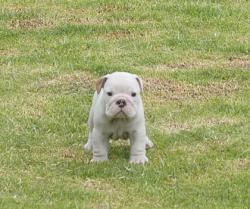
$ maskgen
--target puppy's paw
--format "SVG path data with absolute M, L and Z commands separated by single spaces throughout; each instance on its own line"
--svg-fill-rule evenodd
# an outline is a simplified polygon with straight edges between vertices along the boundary
M 106 157 L 93 157 L 90 162 L 93 163 L 99 163 L 103 162 L 108 161 L 108 158 Z
M 146 149 L 152 148 L 154 145 L 152 141 L 147 137 L 146 144 Z
M 90 143 L 86 143 L 84 146 L 84 150 L 87 152 L 91 152 L 92 150 L 92 145 Z
M 148 162 L 148 158 L 144 155 L 142 156 L 131 156 L 129 162 L 129 163 L 134 164 L 144 164 Z

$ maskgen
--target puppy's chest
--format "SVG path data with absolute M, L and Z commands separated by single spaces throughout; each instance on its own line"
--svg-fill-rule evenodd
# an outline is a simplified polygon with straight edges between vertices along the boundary
M 110 134 L 110 138 L 115 139 L 113 140 L 118 139 L 128 139 L 129 137 L 130 130 L 129 126 L 125 123 L 121 121 L 114 121 L 111 126 L 109 131 L 111 132 Z

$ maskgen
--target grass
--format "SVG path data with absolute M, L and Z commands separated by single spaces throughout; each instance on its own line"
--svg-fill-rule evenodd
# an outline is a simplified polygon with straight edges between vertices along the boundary
M 88 1 L 31 1 L 1 1 L 0 18 L 0 191 L 0 208 L 177 208 L 249 208 L 250 202 L 250 139 L 250 54 L 249 1 L 175 1 L 134 1 L 128 2 L 124 0 Z M 146 112 L 148 133 L 156 146 L 147 153 L 150 163 L 144 166 L 133 166 L 128 164 L 129 148 L 126 142 L 112 142 L 110 152 L 110 161 L 102 164 L 90 164 L 91 155 L 83 152 L 82 145 L 87 139 L 87 127 L 86 123 L 96 80 L 99 76 L 116 71 L 127 71 L 136 73 L 143 78 L 145 87 L 143 98 Z

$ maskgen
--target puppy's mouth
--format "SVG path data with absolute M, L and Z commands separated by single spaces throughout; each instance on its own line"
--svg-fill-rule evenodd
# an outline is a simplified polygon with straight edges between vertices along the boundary
M 114 116 L 114 118 L 128 118 L 127 114 L 122 110 L 124 109 L 119 109 L 121 110 L 117 112 Z

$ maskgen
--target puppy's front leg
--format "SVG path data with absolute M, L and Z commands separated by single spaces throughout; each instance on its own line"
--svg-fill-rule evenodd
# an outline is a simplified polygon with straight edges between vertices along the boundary
M 108 137 L 103 134 L 98 130 L 95 128 L 94 127 L 92 134 L 91 134 L 93 146 L 93 160 L 92 158 L 91 162 L 97 162 L 104 161 L 108 160 Z
M 146 155 L 145 145 L 147 137 L 145 133 L 135 132 L 130 138 L 131 149 L 130 154 L 130 158 L 129 162 L 131 163 L 135 163 L 136 164 L 140 163 L 144 164 L 144 163 L 148 162 Z

